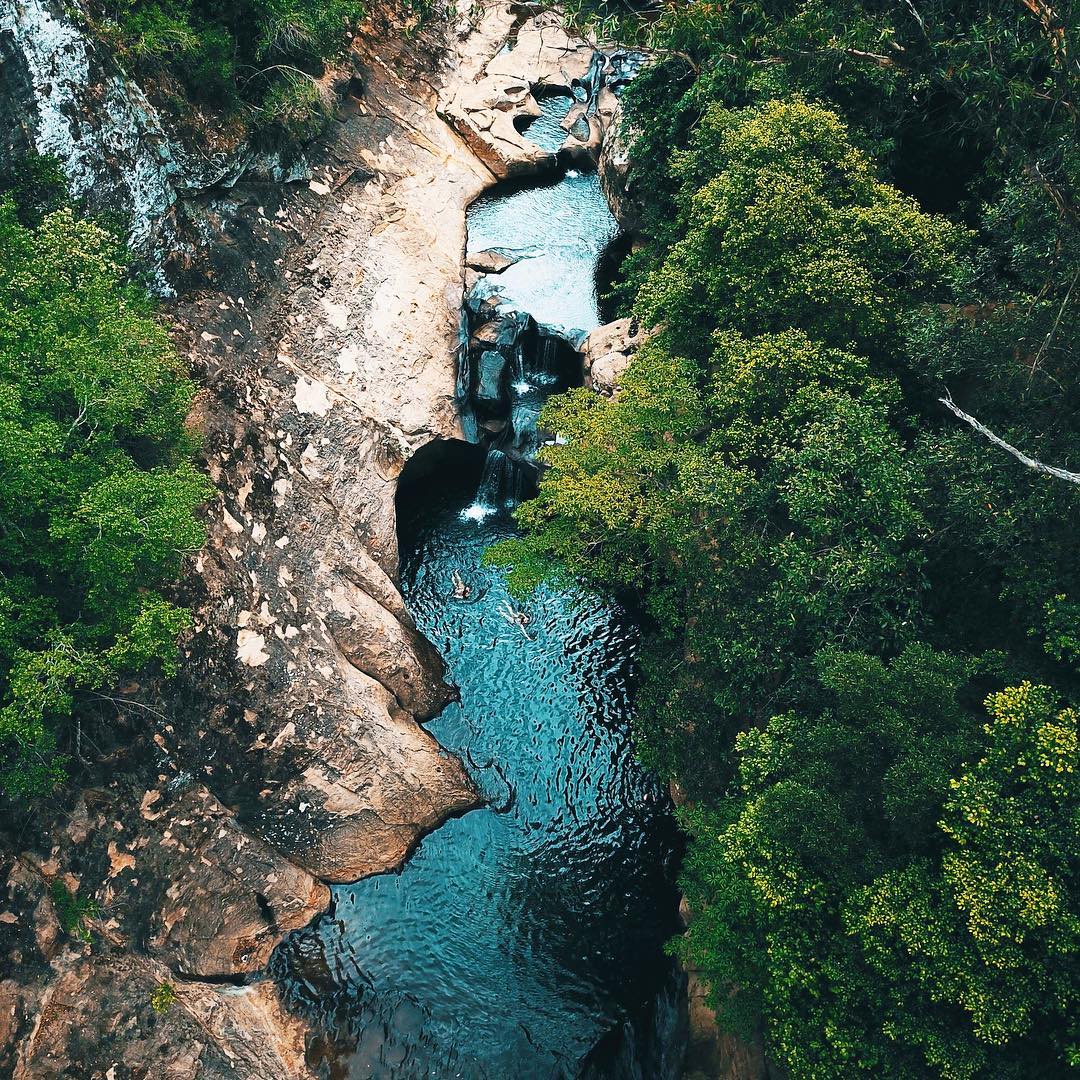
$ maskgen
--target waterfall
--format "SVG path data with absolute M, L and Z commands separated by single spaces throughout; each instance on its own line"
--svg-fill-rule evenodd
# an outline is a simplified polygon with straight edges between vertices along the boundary
M 514 346 L 511 360 L 514 382 L 514 389 L 519 392 L 523 392 L 523 388 L 528 388 L 528 377 L 525 364 L 524 355 L 524 351 L 519 340 Z
M 467 310 L 463 307 L 459 322 L 458 343 L 456 355 L 455 399 L 462 426 L 463 434 L 468 442 L 477 442 L 478 434 L 475 413 L 471 407 L 470 396 L 473 379 L 473 373 L 469 347 L 469 320 Z
M 560 366 L 558 361 L 557 342 L 555 338 L 544 336 L 539 339 L 538 346 L 535 350 L 535 357 L 528 373 L 540 382 L 549 383 L 554 381 L 558 378 Z
M 501 450 L 494 447 L 489 450 L 476 496 L 472 504 L 462 511 L 461 519 L 481 521 L 502 509 L 511 508 L 519 502 L 522 489 L 520 466 Z

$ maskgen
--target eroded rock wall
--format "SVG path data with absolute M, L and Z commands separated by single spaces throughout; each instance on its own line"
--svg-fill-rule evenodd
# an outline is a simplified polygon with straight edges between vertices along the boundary
M 247 173 L 281 181 L 308 175 L 308 165 L 295 148 L 283 153 L 261 151 L 243 139 L 237 124 L 226 125 L 193 109 L 186 118 L 186 132 L 155 101 L 86 31 L 80 0 L 3 0 L 0 8 L 0 169 L 28 148 L 59 158 L 73 196 L 95 210 L 109 210 L 127 224 L 130 250 L 155 273 L 158 290 L 170 294 L 176 268 L 192 263 L 199 243 L 199 223 L 187 219 L 186 200 L 217 186 L 229 186 Z

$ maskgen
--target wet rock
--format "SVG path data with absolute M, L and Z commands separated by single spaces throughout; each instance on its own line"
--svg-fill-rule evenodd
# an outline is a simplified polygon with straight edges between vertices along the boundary
M 310 874 L 285 859 L 263 841 L 244 832 L 230 813 L 203 788 L 186 794 L 158 824 L 169 826 L 151 831 L 152 842 L 144 847 L 136 840 L 131 871 L 139 867 L 144 892 L 159 897 L 149 921 L 148 949 L 181 974 L 205 978 L 232 977 L 261 970 L 281 938 L 289 931 L 305 925 L 329 906 L 329 889 Z
M 482 350 L 486 346 L 494 346 L 499 343 L 503 327 L 503 320 L 489 320 L 474 329 L 470 338 L 470 348 Z
M 505 386 L 508 361 L 501 351 L 486 350 L 480 355 L 477 367 L 478 376 L 476 388 L 474 392 L 474 401 L 480 408 L 495 409 L 503 403 L 506 395 Z
M 600 158 L 604 136 L 604 126 L 601 116 L 596 112 L 590 112 L 585 103 L 580 103 L 571 109 L 563 123 L 569 136 L 559 152 L 560 163 L 585 171 L 596 169 Z
M 352 720 L 328 731 L 313 710 L 297 716 L 294 727 L 273 751 L 285 781 L 275 788 L 273 799 L 260 800 L 244 818 L 245 824 L 273 841 L 275 847 L 325 881 L 344 883 L 400 865 L 422 836 L 448 817 L 476 806 L 480 802 L 457 759 L 443 751 L 435 739 L 421 728 L 383 685 L 342 660 L 337 675 L 355 705 Z
M 624 1020 L 613 1026 L 583 1060 L 576 1075 L 577 1080 L 601 1080 L 615 1076 L 629 1080 L 685 1080 L 684 1061 L 687 1046 L 688 1028 L 686 992 L 686 974 L 677 962 L 669 961 L 667 975 L 654 997 L 643 1003 Z M 708 1074 L 709 1080 L 729 1080 L 729 1073 Z
M 469 253 L 466 257 L 466 266 L 480 273 L 489 274 L 496 274 L 501 273 L 521 260 L 519 256 L 510 256 L 496 249 Z

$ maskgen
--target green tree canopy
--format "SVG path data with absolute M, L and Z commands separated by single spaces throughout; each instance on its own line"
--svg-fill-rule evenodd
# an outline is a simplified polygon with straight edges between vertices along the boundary
M 515 566 L 514 583 L 524 587 L 559 563 L 598 583 L 637 587 L 657 628 L 659 679 L 644 691 L 661 695 L 642 717 L 668 734 L 647 744 L 695 772 L 715 766 L 716 754 L 702 752 L 719 734 L 787 706 L 813 653 L 826 641 L 853 648 L 898 649 L 918 632 L 928 522 L 922 509 L 923 463 L 908 445 L 902 387 L 889 371 L 896 343 L 886 327 L 916 307 L 923 289 L 941 287 L 955 265 L 953 245 L 963 234 L 876 180 L 868 159 L 853 147 L 833 113 L 798 102 L 772 103 L 735 113 L 713 110 L 682 161 L 686 236 L 644 280 L 638 305 L 641 318 L 665 322 L 631 365 L 615 402 L 580 389 L 553 403 L 543 421 L 566 440 L 542 452 L 549 469 L 537 497 L 519 512 L 528 537 L 494 554 Z M 771 226 L 795 183 L 810 217 L 803 224 Z M 716 176 L 703 181 L 702 170 L 715 159 Z
M 1080 803 L 1077 715 L 1058 706 L 1051 691 L 1025 683 L 989 697 L 990 723 L 979 725 L 964 698 L 972 664 L 915 646 L 887 666 L 865 654 L 830 653 L 819 658 L 817 700 L 738 737 L 738 793 L 718 808 L 686 815 L 698 838 L 684 878 L 697 915 L 679 949 L 702 966 L 716 986 L 715 1003 L 735 1025 L 764 1014 L 773 1051 L 799 1076 L 966 1077 L 1061 1076 L 1074 1062 L 1076 1042 L 1078 895 L 1073 840 Z
M 164 599 L 158 590 L 177 575 L 183 554 L 201 545 L 204 532 L 193 511 L 209 492 L 208 484 L 189 464 L 193 445 L 182 426 L 194 389 L 142 293 L 126 283 L 118 243 L 107 231 L 63 208 L 46 215 L 35 229 L 21 223 L 13 201 L 0 201 L 0 704 L 0 787 L 10 792 L 39 791 L 61 775 L 55 751 L 57 730 L 76 712 L 88 692 L 104 690 L 151 664 L 170 672 L 176 665 L 176 638 L 189 616 Z

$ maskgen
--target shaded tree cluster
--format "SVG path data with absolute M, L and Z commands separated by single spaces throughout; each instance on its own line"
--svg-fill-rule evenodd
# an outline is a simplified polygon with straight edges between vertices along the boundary
M 723 1024 L 737 1030 L 762 1025 L 769 1053 L 795 1077 L 1059 1077 L 1079 1066 L 1076 943 L 1080 896 L 1075 853 L 1077 718 L 1080 594 L 1077 530 L 1078 395 L 1077 26 L 1072 10 L 1032 4 L 677 4 L 622 22 L 622 33 L 641 33 L 659 56 L 626 94 L 634 184 L 644 203 L 644 242 L 625 265 L 617 299 L 655 333 L 633 360 L 614 402 L 578 389 L 551 403 L 542 422 L 564 438 L 547 449 L 539 497 L 518 511 L 526 535 L 491 551 L 520 589 L 562 574 L 638 595 L 647 626 L 637 732 L 642 754 L 691 796 L 682 818 L 691 836 L 683 883 L 697 916 L 675 948 L 705 971 Z

